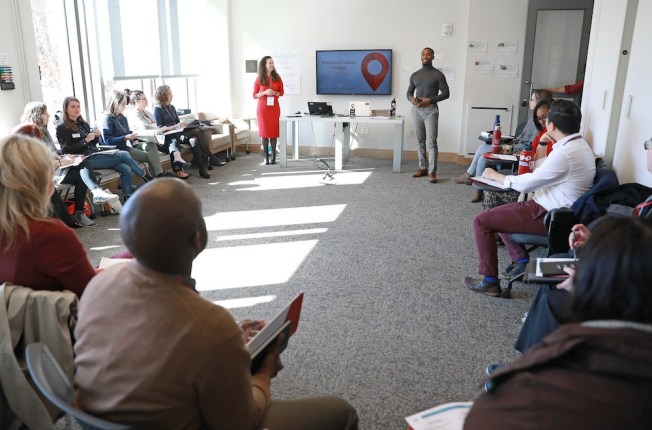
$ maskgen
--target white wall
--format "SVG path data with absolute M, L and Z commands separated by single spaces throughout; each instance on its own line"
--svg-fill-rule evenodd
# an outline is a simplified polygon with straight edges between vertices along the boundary
M 36 51 L 30 5 L 29 1 L 9 0 L 3 2 L 3 10 L 0 14 L 0 54 L 6 54 L 8 58 L 8 65 L 13 68 L 13 75 L 16 89 L 0 91 L 0 135 L 7 132 L 17 125 L 26 103 L 32 100 L 39 100 L 42 96 L 39 80 L 38 65 L 36 58 Z

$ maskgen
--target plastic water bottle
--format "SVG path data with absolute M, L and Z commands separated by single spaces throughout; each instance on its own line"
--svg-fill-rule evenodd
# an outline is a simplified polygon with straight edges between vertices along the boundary
M 395 115 L 396 117 L 396 100 L 394 97 L 391 102 L 390 112 L 390 116 L 394 117 Z
M 496 117 L 494 125 L 494 129 L 492 137 L 492 145 L 491 152 L 495 154 L 500 153 L 501 143 L 501 139 L 502 135 L 501 134 L 500 115 L 496 115 Z
M 271 143 L 268 143 L 267 150 L 268 155 L 272 156 L 272 148 Z

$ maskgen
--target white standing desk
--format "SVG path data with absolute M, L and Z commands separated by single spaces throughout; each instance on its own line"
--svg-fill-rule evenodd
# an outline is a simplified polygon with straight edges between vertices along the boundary
M 350 144 L 350 129 L 352 123 L 369 124 L 390 124 L 394 125 L 393 145 L 393 172 L 400 173 L 404 140 L 403 137 L 403 130 L 404 118 L 399 116 L 387 118 L 371 117 L 324 117 L 313 115 L 307 115 L 303 116 L 285 116 L 280 118 L 280 136 L 279 140 L 280 148 L 280 167 L 287 167 L 287 156 L 288 134 L 293 146 L 292 159 L 299 160 L 299 123 L 334 123 L 336 128 L 335 137 L 335 170 L 342 170 L 343 146 L 344 143 Z M 345 122 L 348 126 L 344 126 Z

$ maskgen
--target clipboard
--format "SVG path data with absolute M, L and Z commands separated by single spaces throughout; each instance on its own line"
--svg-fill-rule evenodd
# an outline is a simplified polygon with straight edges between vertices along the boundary
M 302 292 L 295 297 L 291 303 L 278 314 L 274 318 L 271 322 L 264 327 L 258 334 L 247 343 L 252 359 L 251 368 L 252 374 L 258 370 L 273 343 L 281 333 L 285 333 L 285 339 L 281 347 L 282 352 L 287 346 L 289 339 L 297 330 L 301 311 L 304 293 Z

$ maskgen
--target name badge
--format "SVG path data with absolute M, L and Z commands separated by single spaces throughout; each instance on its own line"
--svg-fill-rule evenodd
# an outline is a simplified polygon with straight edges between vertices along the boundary
M 267 106 L 274 106 L 275 102 L 275 97 L 271 96 L 268 96 L 267 99 Z
M 79 138 L 81 137 L 80 133 L 74 133 L 73 135 L 72 133 L 72 138 Z

